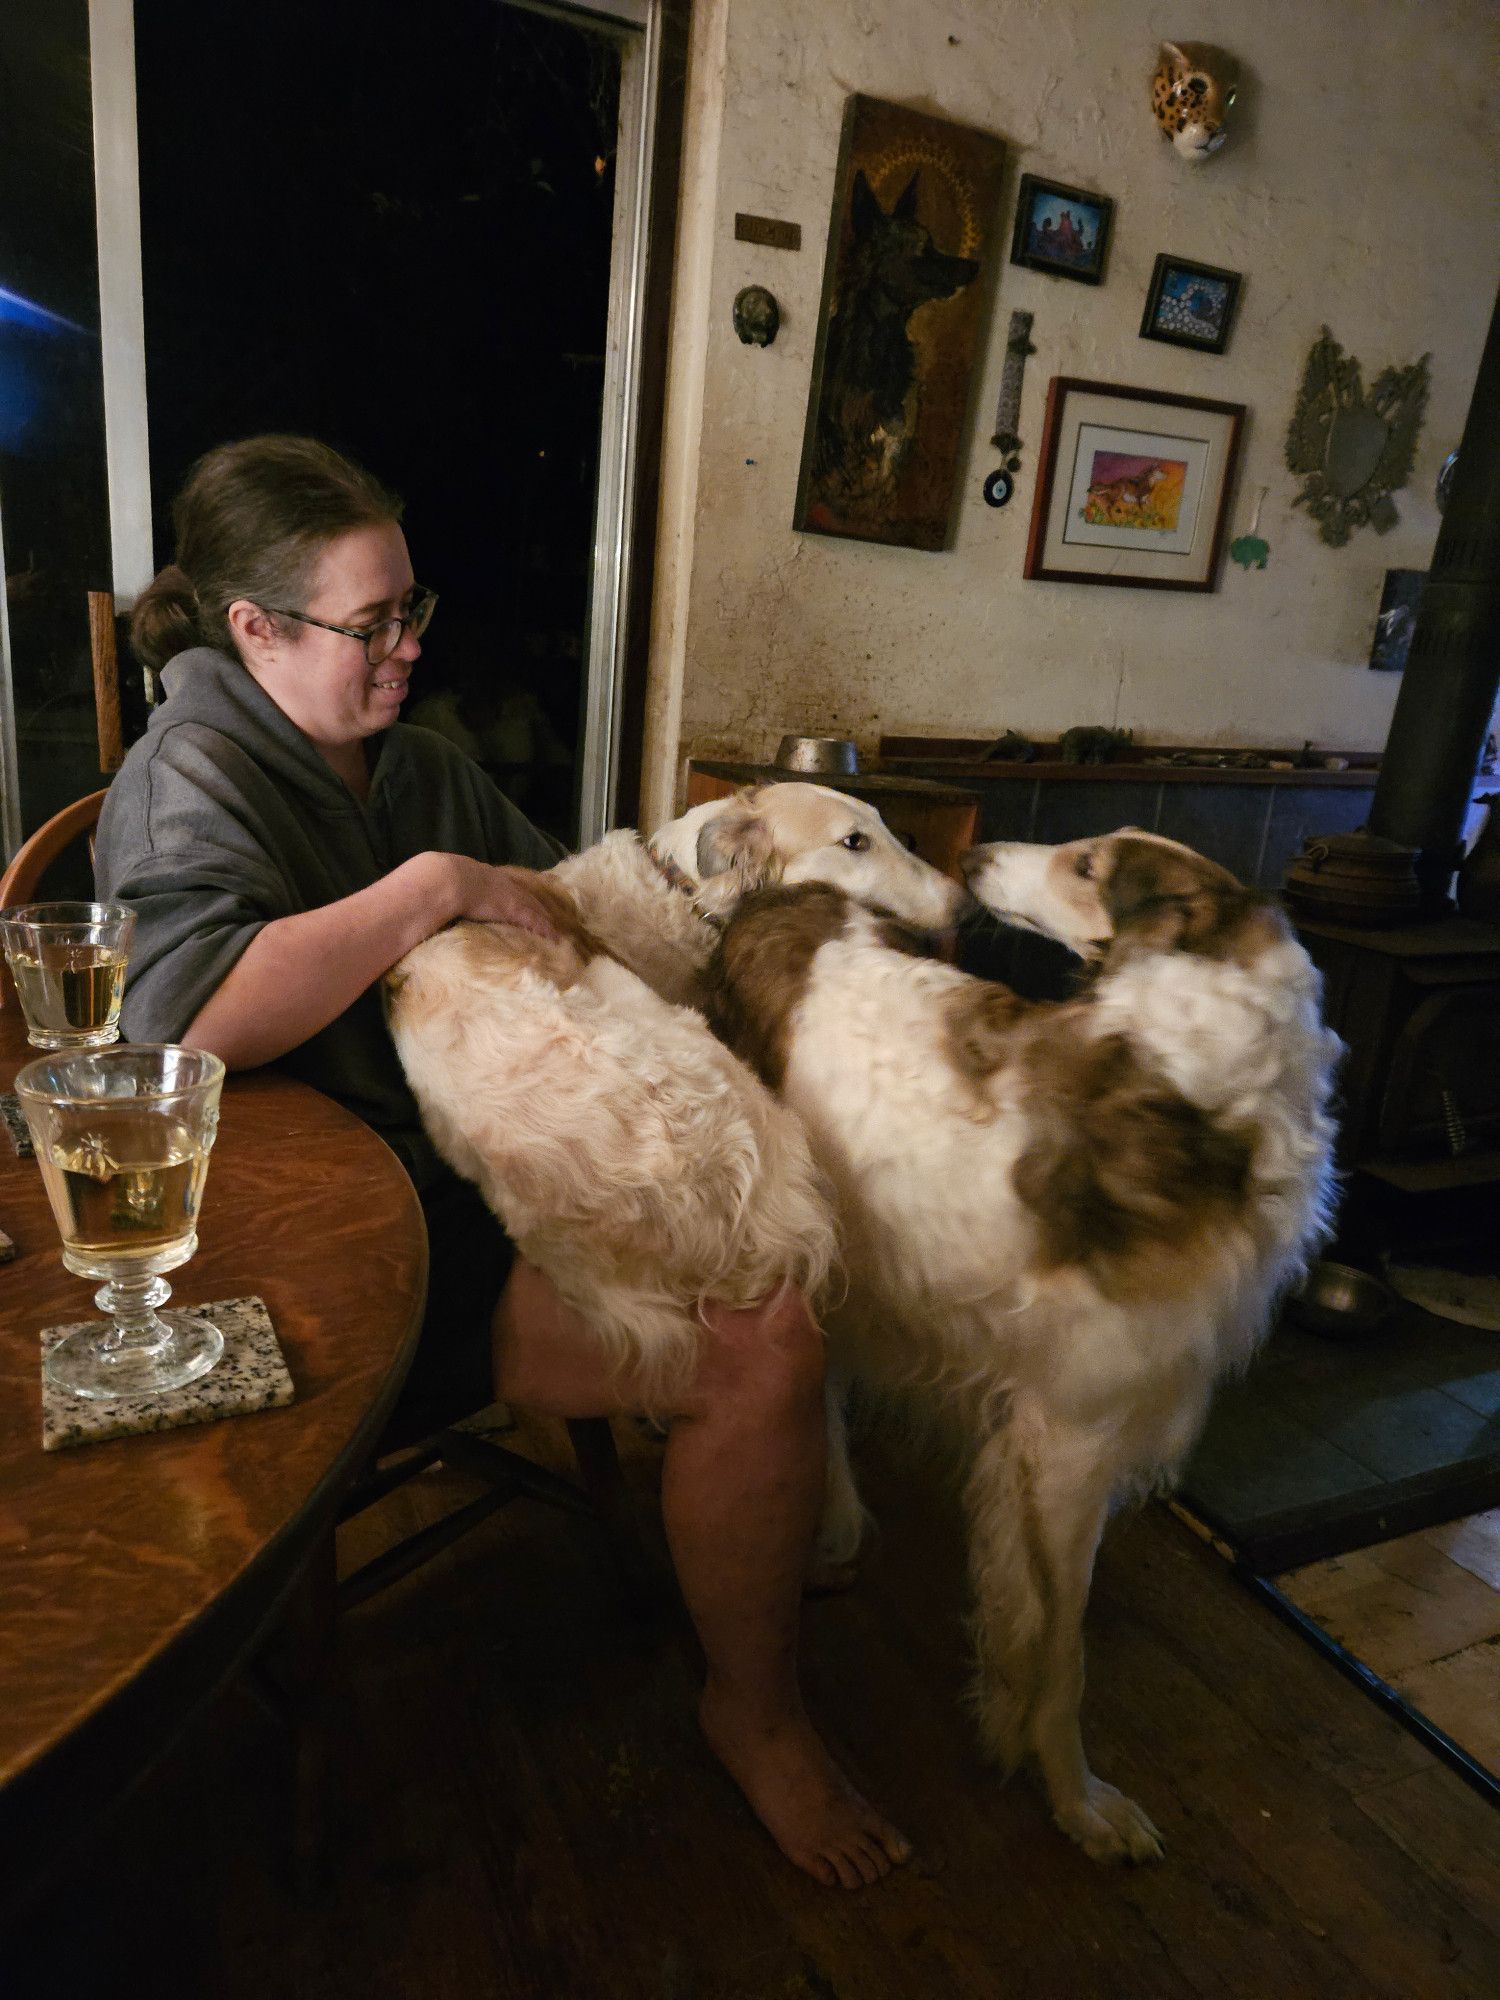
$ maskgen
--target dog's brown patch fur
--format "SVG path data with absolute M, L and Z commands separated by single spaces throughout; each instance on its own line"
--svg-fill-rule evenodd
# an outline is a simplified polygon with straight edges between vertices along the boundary
M 742 903 L 721 941 L 712 969 L 711 1025 L 722 1040 L 752 1066 L 769 1088 L 778 1089 L 784 1077 L 794 1013 L 807 987 L 814 958 L 822 945 L 843 932 L 850 906 L 842 891 L 819 885 L 762 890 Z
M 1227 870 L 1204 858 L 1128 835 L 1114 841 L 1112 865 L 1100 893 L 1114 932 L 1104 959 L 1112 967 L 1141 952 L 1179 951 L 1249 966 L 1267 949 L 1290 934 L 1286 917 L 1267 896 L 1241 886 Z
M 969 1081 L 980 1086 L 1015 1054 L 1017 1028 L 1034 1006 L 1003 985 L 973 983 L 957 989 L 944 1002 L 944 1038 L 954 1069 Z
M 1249 1137 L 1221 1126 L 1138 1059 L 1122 1036 L 1090 1037 L 1084 1030 L 1084 1007 L 1048 1010 L 1043 1032 L 1023 1036 L 1018 1055 L 1032 1136 L 1015 1169 L 1016 1192 L 1037 1219 L 1041 1260 L 1047 1267 L 1084 1269 L 1105 1295 L 1120 1300 L 1170 1296 L 1196 1278 L 1195 1243 L 1242 1216 L 1252 1154 Z
M 526 967 L 565 990 L 573 984 L 593 958 L 611 954 L 582 921 L 573 898 L 565 888 L 529 871 L 516 870 L 518 882 L 543 909 L 559 935 L 552 939 L 513 924 L 467 921 L 456 927 L 462 932 L 465 955 L 481 970 L 492 968 L 496 979 L 511 979 L 519 967 Z
M 888 948 L 911 957 L 929 958 L 936 955 L 934 940 L 931 935 L 889 914 L 874 912 L 876 919 L 875 929 L 878 942 Z

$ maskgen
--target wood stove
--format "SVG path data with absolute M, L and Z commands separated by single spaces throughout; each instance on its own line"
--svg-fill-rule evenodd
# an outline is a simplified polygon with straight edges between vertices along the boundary
M 1324 977 L 1326 1018 L 1349 1047 L 1341 1073 L 1340 1163 L 1410 1194 L 1500 1183 L 1500 927 L 1455 916 L 1428 923 L 1375 931 L 1302 920 L 1298 932 Z

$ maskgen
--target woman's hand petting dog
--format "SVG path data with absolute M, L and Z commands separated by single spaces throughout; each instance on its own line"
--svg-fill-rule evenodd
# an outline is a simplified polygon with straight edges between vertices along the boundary
M 494 866 L 454 854 L 441 857 L 448 866 L 452 917 L 476 921 L 508 924 L 552 940 L 560 936 L 552 897 L 537 886 L 544 880 L 536 871 L 516 866 Z

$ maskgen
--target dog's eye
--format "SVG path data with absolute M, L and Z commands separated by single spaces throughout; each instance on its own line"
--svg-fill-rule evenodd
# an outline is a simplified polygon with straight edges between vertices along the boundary
M 845 835 L 840 844 L 846 849 L 855 852 L 862 852 L 868 850 L 871 845 L 871 838 L 866 832 L 856 831 Z
M 1091 853 L 1083 853 L 1074 862 L 1075 873 L 1080 877 L 1086 879 L 1092 879 L 1094 872 L 1094 861 Z

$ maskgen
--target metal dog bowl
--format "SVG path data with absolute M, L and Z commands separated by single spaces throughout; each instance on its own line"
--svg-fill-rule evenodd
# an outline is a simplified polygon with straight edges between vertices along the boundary
M 1395 1293 L 1384 1281 L 1352 1266 L 1322 1259 L 1313 1265 L 1302 1287 L 1287 1299 L 1286 1312 L 1296 1323 L 1309 1331 L 1335 1337 L 1360 1337 L 1375 1331 L 1400 1303 Z
M 853 775 L 858 769 L 856 744 L 851 740 L 788 734 L 783 736 L 773 761 L 776 767 L 809 774 Z

